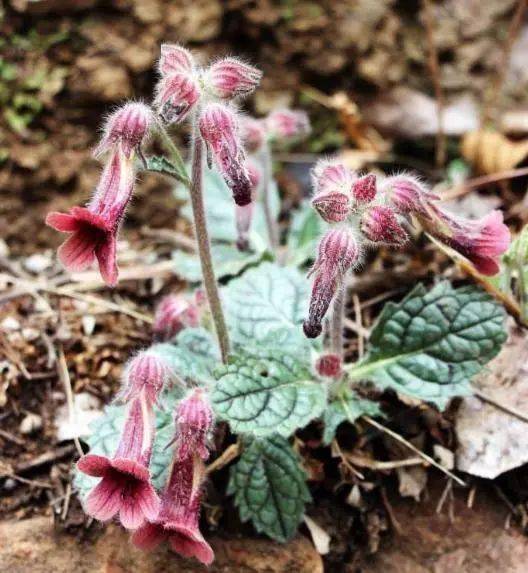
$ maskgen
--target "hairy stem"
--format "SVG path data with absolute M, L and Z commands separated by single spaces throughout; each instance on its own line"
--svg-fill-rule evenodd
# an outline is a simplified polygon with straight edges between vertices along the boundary
M 202 179 L 203 171 L 203 143 L 195 127 L 193 141 L 192 167 L 190 192 L 198 250 L 205 289 L 212 315 L 219 344 L 222 360 L 225 364 L 229 353 L 229 338 L 212 261 L 204 204 Z
M 265 147 L 261 153 L 263 169 L 263 182 L 262 186 L 263 198 L 262 197 L 265 218 L 271 249 L 274 255 L 279 245 L 279 235 L 277 223 L 273 216 L 271 206 L 270 187 L 272 176 L 272 159 L 268 143 Z
M 157 126 L 160 137 L 166 149 L 169 153 L 172 162 L 178 171 L 178 175 L 177 179 L 187 186 L 189 189 L 191 186 L 191 182 L 189 179 L 186 166 L 178 148 L 173 142 L 164 125 L 159 121 Z M 169 174 L 173 176 L 175 174 Z
M 344 323 L 345 301 L 345 294 L 346 290 L 344 284 L 338 288 L 338 289 L 333 302 L 330 332 L 332 352 L 343 358 L 344 344 L 343 331 Z

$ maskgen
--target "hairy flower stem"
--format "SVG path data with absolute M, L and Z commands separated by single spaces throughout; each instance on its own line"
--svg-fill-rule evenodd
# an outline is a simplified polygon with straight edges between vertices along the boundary
M 178 180 L 189 188 L 191 187 L 191 182 L 189 179 L 186 166 L 184 161 L 177 146 L 175 145 L 162 122 L 158 121 L 157 125 L 160 138 L 164 146 L 169 153 L 171 159 L 179 174 Z
M 266 224 L 272 253 L 275 254 L 279 245 L 279 232 L 276 219 L 274 219 L 271 207 L 270 187 L 272 178 L 272 161 L 271 152 L 267 143 L 261 153 L 263 170 L 262 186 L 263 196 L 263 205 Z
M 330 329 L 330 339 L 332 352 L 343 358 L 344 346 L 343 329 L 345 306 L 346 290 L 344 284 L 338 290 L 335 296 L 332 309 L 332 313 Z
M 221 353 L 222 361 L 226 364 L 230 346 L 228 333 L 219 293 L 212 260 L 204 204 L 202 179 L 203 171 L 203 143 L 196 126 L 194 127 L 193 142 L 192 167 L 190 192 L 196 237 L 205 289 L 213 319 Z

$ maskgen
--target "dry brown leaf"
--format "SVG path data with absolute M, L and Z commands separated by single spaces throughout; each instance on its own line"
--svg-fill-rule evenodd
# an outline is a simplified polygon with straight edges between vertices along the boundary
M 498 172 L 511 170 L 518 165 L 528 157 L 528 140 L 518 141 L 511 141 L 500 133 L 492 130 L 479 130 L 467 133 L 461 141 L 461 152 L 464 158 L 474 167 L 477 172 L 484 174 L 492 174 Z

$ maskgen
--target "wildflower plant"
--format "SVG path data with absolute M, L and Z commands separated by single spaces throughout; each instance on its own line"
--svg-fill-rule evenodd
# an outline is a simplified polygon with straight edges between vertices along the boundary
M 356 363 L 346 362 L 343 339 L 343 318 L 352 272 L 360 266 L 368 250 L 382 246 L 401 250 L 419 228 L 464 256 L 483 274 L 493 274 L 509 242 L 509 233 L 497 211 L 476 222 L 453 216 L 440 207 L 438 199 L 420 180 L 405 174 L 389 177 L 355 173 L 338 160 L 322 160 L 313 168 L 313 194 L 310 204 L 293 213 L 289 232 L 284 238 L 278 225 L 279 205 L 272 170 L 272 148 L 303 139 L 311 130 L 305 112 L 278 109 L 262 120 L 241 115 L 238 102 L 256 88 L 262 75 L 256 68 L 235 58 L 224 58 L 202 68 L 188 50 L 178 45 L 162 45 L 153 104 L 127 103 L 109 117 L 96 154 L 103 162 L 102 176 L 88 205 L 49 215 L 46 223 L 69 236 L 59 250 L 60 261 L 71 271 L 83 270 L 96 261 L 107 286 L 118 283 L 117 238 L 140 171 L 149 170 L 175 179 L 178 196 L 191 199 L 183 214 L 193 219 L 198 257 L 174 255 L 176 272 L 200 286 L 197 290 L 167 296 L 158 303 L 152 331 L 153 344 L 132 358 L 124 368 L 123 387 L 87 439 L 90 451 L 77 462 L 75 482 L 87 513 L 100 521 L 115 519 L 132 532 L 132 543 L 148 551 L 165 541 L 176 553 L 210 564 L 215 557 L 200 528 L 200 511 L 209 460 L 220 466 L 224 447 L 235 451 L 228 488 L 243 521 L 250 520 L 258 531 L 284 542 L 294 534 L 311 498 L 298 454 L 290 443 L 295 432 L 311 423 L 319 424 L 322 444 L 331 444 L 338 426 L 365 416 L 383 415 L 377 403 L 361 395 L 360 383 L 368 381 L 380 389 L 389 388 L 443 408 L 451 397 L 471 393 L 471 379 L 498 351 L 505 338 L 502 307 L 484 292 L 472 286 L 457 288 L 440 281 L 430 290 L 419 284 L 399 303 L 387 303 L 373 328 L 365 355 Z M 186 121 L 191 125 L 189 163 L 185 162 L 168 130 Z M 231 432 L 215 452 L 212 440 L 217 422 L 226 421 Z M 157 137 L 166 152 L 161 156 L 148 155 L 146 142 Z M 231 278 L 220 288 L 218 277 Z

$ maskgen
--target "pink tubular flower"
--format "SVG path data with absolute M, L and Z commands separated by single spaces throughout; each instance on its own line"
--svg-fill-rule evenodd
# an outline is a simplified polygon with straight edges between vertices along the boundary
M 119 145 L 108 160 L 93 198 L 86 207 L 72 207 L 69 213 L 54 212 L 47 215 L 46 224 L 59 231 L 70 233 L 70 237 L 62 244 L 58 251 L 59 259 L 68 271 L 80 271 L 86 269 L 97 259 L 101 276 L 107 285 L 113 286 L 117 283 L 118 273 L 116 258 L 117 234 L 133 191 L 135 174 L 132 155 L 128 156 Z
M 181 295 L 168 295 L 162 299 L 157 307 L 154 320 L 153 331 L 156 339 L 163 340 L 168 340 L 174 337 L 182 330 L 189 327 L 194 328 L 199 326 L 200 320 L 200 312 L 197 305 L 191 302 L 185 297 Z
M 297 140 L 307 136 L 310 132 L 310 124 L 307 114 L 303 111 L 284 109 L 280 109 L 271 112 L 265 120 L 267 131 L 271 140 L 285 143 Z
M 266 140 L 266 131 L 264 122 L 254 118 L 243 116 L 240 122 L 241 136 L 245 149 L 250 153 L 256 153 L 262 148 Z
M 157 517 L 134 533 L 131 541 L 140 548 L 150 550 L 166 539 L 173 550 L 186 557 L 195 557 L 204 564 L 210 564 L 214 558 L 213 551 L 202 535 L 199 529 L 199 516 L 201 501 L 202 487 L 205 475 L 204 461 L 209 455 L 206 443 L 208 433 L 212 425 L 212 410 L 202 390 L 197 389 L 181 402 L 176 413 L 177 437 L 175 455 L 166 487 L 162 495 L 161 506 Z
M 237 234 L 237 239 L 236 243 L 237 247 L 240 251 L 247 251 L 249 248 L 249 233 L 254 213 L 254 206 L 258 188 L 261 178 L 261 173 L 259 168 L 254 162 L 248 161 L 246 166 L 251 184 L 252 192 L 252 201 L 248 204 L 243 206 L 235 205 L 235 219 Z
M 376 178 L 375 174 L 369 174 L 356 180 L 353 186 L 352 193 L 355 200 L 358 204 L 363 204 L 370 203 L 375 198 L 377 193 Z
M 315 365 L 316 370 L 319 375 L 325 377 L 340 378 L 342 374 L 342 361 L 341 357 L 337 354 L 332 353 L 328 353 L 319 357 Z
M 200 96 L 200 92 L 198 83 L 192 75 L 181 73 L 173 73 L 161 79 L 156 89 L 155 103 L 159 110 L 161 118 L 167 123 L 171 123 L 183 121 L 195 106 Z
M 207 147 L 209 164 L 211 156 L 214 157 L 218 170 L 231 190 L 236 204 L 240 206 L 248 205 L 251 201 L 251 182 L 245 164 L 245 157 L 239 132 L 238 118 L 235 112 L 227 105 L 216 103 L 211 103 L 204 108 L 199 120 L 199 127 L 201 135 Z
M 483 275 L 492 276 L 498 273 L 500 269 L 499 264 L 501 255 L 507 251 L 512 237 L 507 227 L 503 222 L 502 212 L 495 210 L 478 220 L 473 221 L 451 215 L 435 206 L 430 208 L 428 216 L 417 216 L 420 222 L 430 234 L 462 255 L 472 262 L 477 270 Z
M 212 64 L 207 71 L 205 83 L 215 96 L 222 99 L 229 99 L 250 94 L 258 85 L 262 76 L 262 72 L 256 68 L 245 63 L 235 58 L 224 58 Z
M 147 520 L 155 519 L 159 512 L 160 501 L 150 482 L 149 466 L 154 434 L 154 421 L 153 414 L 144 400 L 137 398 L 130 403 L 126 421 L 118 448 L 113 458 L 91 454 L 84 455 L 77 463 L 78 470 L 90 476 L 102 478 L 98 485 L 94 487 L 85 500 L 84 508 L 87 514 L 101 521 L 108 521 L 118 514 L 122 525 L 128 529 L 137 529 Z
M 179 45 L 173 44 L 161 44 L 161 54 L 158 66 L 160 74 L 166 75 L 176 73 L 191 73 L 194 68 L 194 59 L 191 53 L 185 48 Z
M 169 377 L 169 372 L 167 366 L 163 360 L 152 351 L 147 350 L 139 353 L 128 363 L 125 369 L 123 383 L 123 389 L 118 397 L 125 402 L 138 398 L 143 394 L 147 407 L 151 408 L 157 403 L 158 397 L 164 385 L 167 381 Z
M 359 246 L 354 233 L 347 227 L 337 227 L 329 230 L 323 237 L 319 244 L 317 260 L 309 273 L 315 275 L 311 296 L 308 317 L 303 324 L 304 333 L 309 338 L 314 338 L 320 335 L 322 331 L 322 321 L 338 288 L 342 285 L 345 274 L 359 259 Z
M 147 105 L 136 102 L 129 102 L 124 105 L 112 113 L 106 122 L 103 136 L 94 153 L 96 157 L 110 150 L 114 150 L 117 144 L 120 144 L 124 154 L 129 158 L 135 149 L 139 149 L 147 136 L 153 121 L 153 117 L 151 109 Z
M 347 218 L 351 211 L 351 191 L 354 179 L 353 174 L 342 163 L 336 162 L 328 162 L 324 161 L 318 163 L 314 169 L 312 175 L 315 193 L 311 203 L 318 213 L 326 222 L 333 223 L 342 222 Z
M 399 222 L 395 213 L 389 207 L 383 206 L 373 206 L 366 210 L 361 219 L 361 231 L 371 242 L 382 243 L 397 247 L 401 246 L 407 241 L 408 237 L 406 232 Z

